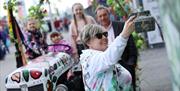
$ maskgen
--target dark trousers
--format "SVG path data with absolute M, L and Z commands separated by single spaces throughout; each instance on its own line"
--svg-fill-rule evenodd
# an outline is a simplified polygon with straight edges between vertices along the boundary
M 76 45 L 77 47 L 79 57 L 80 55 L 81 53 L 82 55 L 82 50 L 86 49 L 85 48 L 83 44 L 78 44 Z M 80 86 L 78 87 L 80 87 L 80 91 L 85 91 L 84 88 L 84 86 L 82 76 L 82 72 L 79 72 L 79 74 L 81 77 L 81 81 L 78 82 L 80 82 Z
M 136 75 L 135 66 L 133 65 L 129 65 L 121 61 L 122 62 L 118 62 L 129 71 L 132 77 L 132 83 L 133 91 L 136 91 Z

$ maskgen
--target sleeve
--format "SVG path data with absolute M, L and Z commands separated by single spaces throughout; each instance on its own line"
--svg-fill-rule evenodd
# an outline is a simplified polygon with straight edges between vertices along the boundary
M 75 29 L 74 30 L 73 26 L 72 22 L 73 24 L 73 20 L 70 25 L 70 26 L 69 30 L 70 28 L 69 32 L 70 38 L 71 43 L 70 41 L 73 52 L 71 53 L 77 53 L 76 42 L 77 34 L 76 36 Z
M 31 37 L 32 37 L 30 33 L 26 33 L 26 37 L 25 42 L 28 47 L 32 48 L 31 41 Z
M 49 46 L 48 49 L 49 52 L 54 52 L 54 50 L 53 46 Z
M 127 43 L 127 40 L 129 40 L 122 37 L 123 36 L 118 36 L 113 42 L 106 50 L 106 51 L 103 52 L 98 55 L 93 56 L 91 60 L 91 61 L 94 66 L 93 68 L 95 68 L 94 71 L 97 72 L 101 72 L 105 70 L 106 70 L 111 67 L 115 64 L 117 63 L 123 52 Z M 94 60 L 98 60 L 96 62 L 92 61 Z

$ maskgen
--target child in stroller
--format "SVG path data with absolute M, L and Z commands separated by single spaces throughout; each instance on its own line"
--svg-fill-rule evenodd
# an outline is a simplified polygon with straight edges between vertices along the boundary
M 49 52 L 65 52 L 71 55 L 72 53 L 72 49 L 68 43 L 67 44 L 66 40 L 64 40 L 62 35 L 60 34 L 62 33 L 54 32 L 50 34 L 50 38 L 53 44 L 52 45 L 54 46 L 49 46 L 48 49 Z

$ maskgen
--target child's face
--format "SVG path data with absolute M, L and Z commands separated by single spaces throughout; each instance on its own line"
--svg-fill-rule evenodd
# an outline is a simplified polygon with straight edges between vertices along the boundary
M 61 37 L 59 36 L 53 36 L 51 39 L 53 43 L 58 43 L 61 39 Z
M 36 30 L 36 23 L 33 19 L 32 21 L 28 21 L 27 26 L 28 30 L 31 31 Z

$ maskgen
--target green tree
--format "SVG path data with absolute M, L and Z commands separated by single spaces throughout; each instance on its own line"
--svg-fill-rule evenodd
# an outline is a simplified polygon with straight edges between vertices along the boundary
M 124 9 L 125 7 L 125 0 L 107 0 L 107 4 L 110 6 L 113 6 L 113 8 L 118 16 L 127 16 L 128 14 L 126 10 Z
M 36 19 L 39 21 L 38 25 L 39 29 L 44 22 L 43 18 L 46 16 L 47 16 L 47 11 L 45 9 L 41 8 L 41 4 L 39 4 L 37 5 L 31 6 L 28 10 L 29 13 L 28 16 L 29 17 Z

